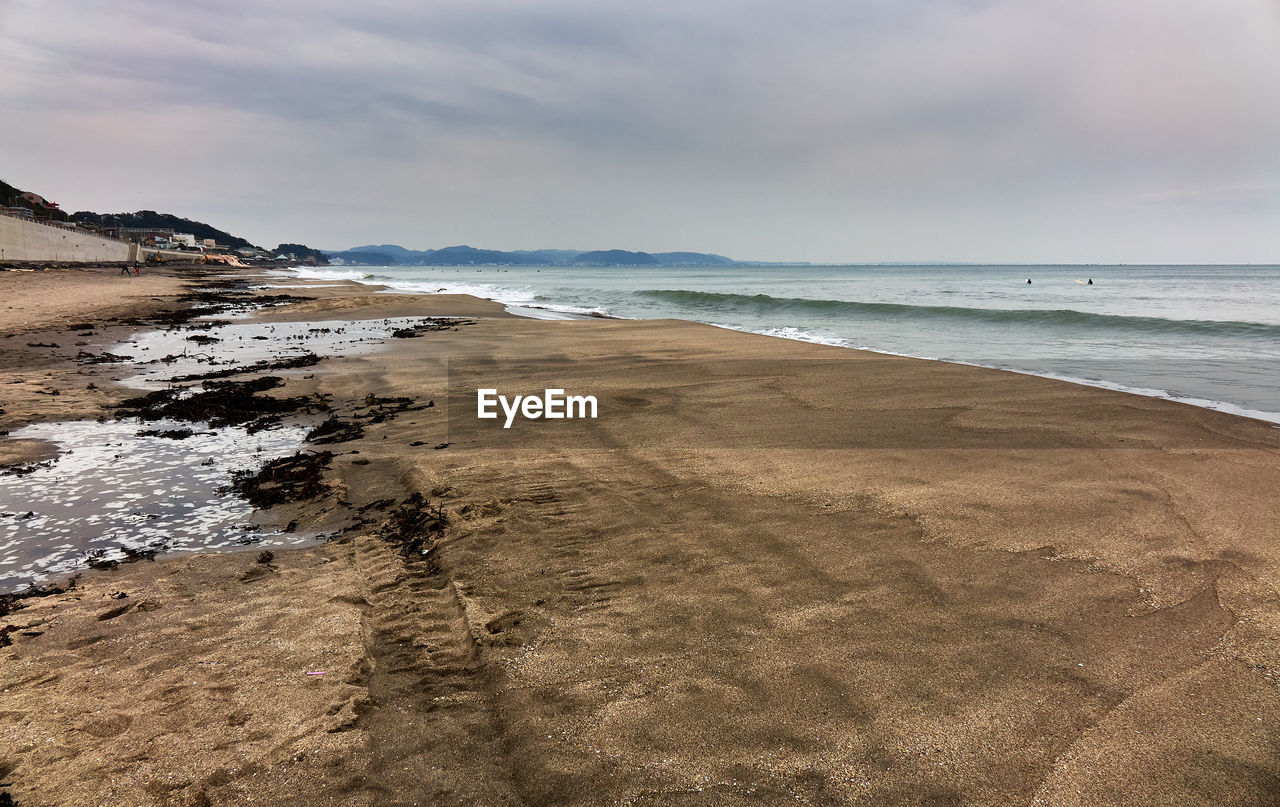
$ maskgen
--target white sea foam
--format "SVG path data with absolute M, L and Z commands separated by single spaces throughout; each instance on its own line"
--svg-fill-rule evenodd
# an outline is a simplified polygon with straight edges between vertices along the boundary
M 14 588 L 23 583 L 39 581 L 84 567 L 89 549 L 102 549 L 101 560 L 120 560 L 126 549 L 160 548 L 187 551 L 225 548 L 241 543 L 283 546 L 309 541 L 308 536 L 256 530 L 250 521 L 254 510 L 248 502 L 222 492 L 234 471 L 253 469 L 265 460 L 294 452 L 303 442 L 307 430 L 300 427 L 283 427 L 250 434 L 241 427 L 204 430 L 184 440 L 138 435 L 141 425 L 132 421 L 37 423 L 12 432 L 12 438 L 43 440 L 57 445 L 63 452 L 51 463 L 20 476 L 10 477 L 0 489 L 0 553 L 9 553 L 0 564 L 0 588 Z M 201 428 L 199 424 L 160 421 L 144 425 L 149 430 Z
M 287 270 L 283 270 L 282 274 L 286 272 L 285 276 L 302 279 L 323 280 L 338 281 L 336 280 L 360 281 L 369 279 L 372 275 L 363 269 L 322 268 L 304 267 L 297 267 Z M 275 274 L 274 270 L 267 274 Z
M 527 285 L 507 285 L 478 281 L 461 280 L 443 275 L 417 280 L 409 280 L 383 275 L 365 273 L 361 276 L 345 278 L 366 284 L 386 287 L 379 293 L 398 294 L 453 294 L 466 295 L 501 303 L 513 314 L 536 319 L 575 319 L 583 317 L 616 316 L 605 308 L 597 306 L 587 307 L 549 300 Z M 298 278 L 317 278 L 322 270 L 300 268 L 292 270 Z

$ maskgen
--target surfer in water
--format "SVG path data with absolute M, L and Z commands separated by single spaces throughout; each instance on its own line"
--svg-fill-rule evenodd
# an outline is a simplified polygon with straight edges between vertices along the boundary
M 1088 280 L 1086 285 L 1093 285 L 1093 281 L 1090 277 Z
M 1028 284 L 1032 284 L 1032 281 L 1029 277 L 1026 282 Z

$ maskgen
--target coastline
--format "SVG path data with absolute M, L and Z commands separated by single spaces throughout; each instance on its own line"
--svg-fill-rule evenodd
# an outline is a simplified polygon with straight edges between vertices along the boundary
M 703 319 L 690 319 L 697 322 L 740 332 L 894 356 L 957 364 L 1029 375 L 1147 397 L 1153 397 L 1239 416 L 1280 424 L 1280 408 L 1262 409 L 1231 400 L 1207 397 L 1143 385 L 1124 378 L 1106 378 L 1098 374 L 1060 372 L 1048 369 L 1035 369 L 1006 361 L 979 360 L 938 355 L 925 351 L 904 351 L 866 343 L 840 336 L 790 326 L 758 328 Z M 510 288 L 488 282 L 479 283 L 440 281 L 447 283 L 439 291 L 456 288 L 461 292 L 504 303 L 516 315 L 555 319 L 601 318 L 624 319 L 647 319 L 620 314 L 603 305 L 588 307 L 549 300 L 539 294 L 519 293 Z M 337 266 L 324 268 L 295 268 L 296 277 L 312 282 L 349 282 L 395 293 L 432 294 L 437 283 L 393 280 L 387 276 L 363 270 L 389 268 L 374 266 Z M 1238 325 L 1251 325 L 1255 323 L 1234 323 Z
M 282 395 L 327 394 L 344 417 L 369 396 L 429 398 L 444 405 L 370 424 L 325 473 L 329 492 L 299 515 L 326 528 L 363 507 L 368 519 L 333 541 L 258 563 L 253 552 L 175 556 L 85 577 L 72 592 L 31 600 L 4 620 L 16 625 L 3 674 L 10 703 L 0 730 L 16 753 L 3 777 L 17 804 L 299 802 L 362 804 L 427 793 L 444 803 L 777 803 L 798 795 L 817 803 L 1217 803 L 1263 803 L 1280 731 L 1280 609 L 1277 605 L 1280 434 L 1268 424 L 1166 401 L 1028 376 L 755 336 L 682 321 L 519 319 L 478 298 L 376 294 L 355 286 L 305 289 L 311 300 L 257 313 L 262 322 L 415 316 L 469 317 L 476 323 L 329 360 L 287 378 Z M 459 427 L 450 382 L 479 377 L 520 392 L 555 385 L 598 394 L 604 416 L 557 431 L 526 426 L 508 435 Z M 407 556 L 393 539 L 394 515 L 416 492 L 448 512 L 448 525 Z M 86 415 L 121 393 L 110 389 L 60 398 L 49 419 Z M 21 408 L 4 403 L 11 424 L 38 411 L 34 390 Z M 76 369 L 50 367 L 52 382 L 71 384 Z

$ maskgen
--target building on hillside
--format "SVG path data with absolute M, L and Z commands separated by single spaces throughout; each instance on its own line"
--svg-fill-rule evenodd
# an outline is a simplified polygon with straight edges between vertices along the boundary
M 58 205 L 45 199 L 37 194 L 30 192 L 23 192 L 18 198 L 31 204 L 42 207 L 54 209 L 58 209 Z
M 103 234 L 147 246 L 157 246 L 162 240 L 166 245 L 171 241 L 173 234 L 173 228 L 141 228 L 119 227 L 103 227 Z

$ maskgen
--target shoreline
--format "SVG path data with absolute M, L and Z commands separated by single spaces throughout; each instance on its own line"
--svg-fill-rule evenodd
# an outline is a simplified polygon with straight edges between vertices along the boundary
M 1179 394 L 1166 390 L 1042 370 L 1025 369 L 997 363 L 944 358 L 918 353 L 909 353 L 851 343 L 842 337 L 829 337 L 782 326 L 759 330 L 707 321 L 683 320 L 739 332 L 886 355 L 955 364 L 1027 375 L 1091 387 L 1150 397 L 1275 424 L 1280 424 L 1280 412 L 1253 408 L 1229 401 Z M 535 305 L 531 303 L 503 302 L 509 308 L 547 311 L 554 314 L 547 319 L 606 318 L 628 320 L 632 318 L 600 310 L 599 306 L 589 311 L 577 306 Z M 348 282 L 394 293 L 431 295 L 435 292 L 409 290 L 387 286 L 369 279 L 373 275 L 358 270 L 386 268 L 378 267 L 352 266 L 349 271 L 342 271 L 348 267 L 299 267 L 282 271 L 296 271 L 318 275 L 330 270 L 345 274 L 360 274 L 355 278 L 343 278 L 341 282 Z M 775 331 L 789 331 L 804 335 L 785 335 Z M 1272 267 L 1259 264 L 1263 269 Z
M 1270 424 L 1165 401 L 1016 374 L 769 339 L 678 320 L 522 320 L 481 299 L 308 287 L 309 300 L 257 313 L 259 322 L 462 316 L 475 324 L 396 341 L 289 375 L 277 396 L 329 395 L 333 417 L 365 426 L 324 469 L 325 492 L 288 513 L 316 525 L 360 515 L 336 540 L 258 560 L 252 552 L 174 556 L 83 578 L 74 591 L 37 599 L 12 614 L 3 684 L 12 699 L 0 732 L 16 751 L 2 780 L 18 804 L 236 802 L 367 804 L 430 795 L 441 803 L 776 803 L 798 794 L 818 803 L 891 803 L 943 798 L 970 803 L 1210 803 L 1242 792 L 1262 804 L 1280 729 L 1280 607 L 1275 604 L 1280 438 Z M 453 424 L 452 383 L 476 378 L 521 391 L 555 385 L 600 394 L 604 417 L 553 433 L 527 424 L 507 435 Z M 368 398 L 434 400 L 435 408 L 386 413 L 369 408 Z M 87 411 L 107 400 L 97 393 L 59 406 Z

